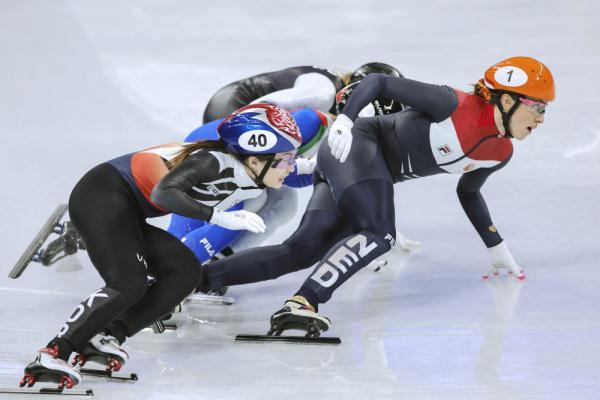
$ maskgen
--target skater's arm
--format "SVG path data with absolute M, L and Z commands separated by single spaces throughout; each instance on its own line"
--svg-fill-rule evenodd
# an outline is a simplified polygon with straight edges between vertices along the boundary
M 218 160 L 208 152 L 199 152 L 189 156 L 165 176 L 161 180 L 154 189 L 151 196 L 152 201 L 162 208 L 180 215 L 203 220 L 210 221 L 213 214 L 213 208 L 200 203 L 192 198 L 187 192 L 191 191 L 193 187 L 204 182 L 211 182 L 219 178 L 220 164 Z
M 481 188 L 489 176 L 494 172 L 506 165 L 510 158 L 492 168 L 483 168 L 463 174 L 457 186 L 457 192 L 460 203 L 467 216 L 485 244 L 489 248 L 497 245 L 503 240 L 493 223 L 487 206 L 483 196 L 480 191 Z
M 400 77 L 395 77 L 374 73 L 367 76 L 359 83 L 350 96 L 342 113 L 354 121 L 363 108 L 377 98 L 382 97 L 392 99 L 429 115 L 433 122 L 439 122 L 448 118 L 457 107 L 458 99 L 455 90 L 445 85 L 429 84 Z

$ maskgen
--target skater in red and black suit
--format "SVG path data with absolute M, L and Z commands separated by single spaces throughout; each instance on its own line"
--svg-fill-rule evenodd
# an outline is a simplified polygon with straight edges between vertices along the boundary
M 328 142 L 319 149 L 314 191 L 300 225 L 294 234 L 282 244 L 244 251 L 207 266 L 205 284 L 209 286 L 233 285 L 269 279 L 317 264 L 314 270 L 295 295 L 272 318 L 272 325 L 278 330 L 286 326 L 317 321 L 321 330 L 329 328 L 330 320 L 316 313 L 318 305 L 327 302 L 337 288 L 356 272 L 389 250 L 395 241 L 394 183 L 442 173 L 462 174 L 457 187 L 458 198 L 467 216 L 489 251 L 493 273 L 504 268 L 522 280 L 524 275 L 493 222 L 480 190 L 488 177 L 509 163 L 513 150 L 511 139 L 523 140 L 543 122 L 546 104 L 556 98 L 553 77 L 545 64 L 528 57 L 512 57 L 490 67 L 475 87 L 474 93 L 465 93 L 447 86 L 433 85 L 399 77 L 369 74 L 356 87 L 330 130 Z M 387 115 L 355 119 L 364 106 L 378 97 L 393 99 L 408 106 L 408 110 Z
M 167 232 L 147 223 L 145 219 L 173 212 L 202 220 L 233 230 L 248 230 L 256 233 L 265 231 L 264 221 L 257 215 L 246 210 L 226 211 L 237 203 L 258 196 L 265 187 L 280 189 L 284 179 L 294 168 L 297 150 L 301 142 L 301 133 L 290 113 L 279 107 L 267 104 L 256 104 L 242 108 L 225 118 L 218 128 L 219 140 L 182 144 L 164 145 L 120 157 L 99 165 L 85 174 L 72 191 L 69 201 L 69 214 L 86 246 L 90 258 L 106 285 L 86 297 L 76 308 L 53 339 L 26 368 L 21 385 L 32 385 L 37 381 L 58 381 L 60 387 L 71 387 L 82 379 L 75 364 L 81 365 L 90 360 L 103 363 L 111 370 L 119 370 L 129 356 L 121 346 L 125 340 L 167 314 L 199 285 L 201 278 L 201 267 L 194 253 L 182 242 Z M 77 353 L 73 364 L 68 363 L 71 353 Z

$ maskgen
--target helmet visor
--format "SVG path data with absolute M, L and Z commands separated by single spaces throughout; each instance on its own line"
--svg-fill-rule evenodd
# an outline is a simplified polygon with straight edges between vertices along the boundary
M 545 113 L 545 109 L 547 105 L 547 103 L 542 102 L 526 98 L 519 98 L 520 101 L 527 106 L 531 107 L 537 114 L 542 115 Z
M 298 155 L 297 151 L 295 151 L 291 152 L 283 153 L 283 157 L 274 159 L 272 165 L 271 163 L 271 168 L 284 169 L 288 169 L 291 167 L 290 166 L 294 165 L 298 156 Z

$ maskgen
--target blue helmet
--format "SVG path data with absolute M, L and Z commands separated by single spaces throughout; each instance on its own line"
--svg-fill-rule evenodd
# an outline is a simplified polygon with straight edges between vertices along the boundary
M 291 114 L 286 110 L 275 105 L 264 103 L 257 103 L 240 108 L 229 115 L 221 122 L 217 129 L 218 134 L 226 144 L 226 149 L 232 153 L 252 155 L 257 154 L 269 154 L 296 151 L 302 143 L 302 138 L 299 128 Z

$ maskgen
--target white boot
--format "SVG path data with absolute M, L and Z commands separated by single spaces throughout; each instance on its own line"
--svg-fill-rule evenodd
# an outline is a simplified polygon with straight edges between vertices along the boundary
M 330 319 L 317 313 L 312 305 L 302 296 L 294 296 L 286 301 L 283 308 L 272 315 L 271 320 L 271 331 L 277 335 L 277 331 L 280 333 L 288 329 L 297 329 L 304 330 L 308 332 L 312 331 L 316 328 L 320 332 L 327 331 L 331 325 Z
M 48 347 L 40 350 L 35 360 L 28 365 L 24 370 L 25 374 L 20 383 L 21 388 L 26 385 L 29 387 L 33 386 L 35 382 L 55 382 L 59 383 L 58 389 L 70 388 L 82 381 L 82 377 L 79 371 L 58 357 L 59 353 L 58 346 Z
M 116 338 L 110 335 L 103 333 L 99 333 L 91 339 L 83 350 L 77 354 L 73 363 L 74 365 L 78 364 L 82 366 L 89 361 L 97 362 L 106 366 L 109 371 L 119 371 L 129 357 L 127 353 L 121 346 Z

